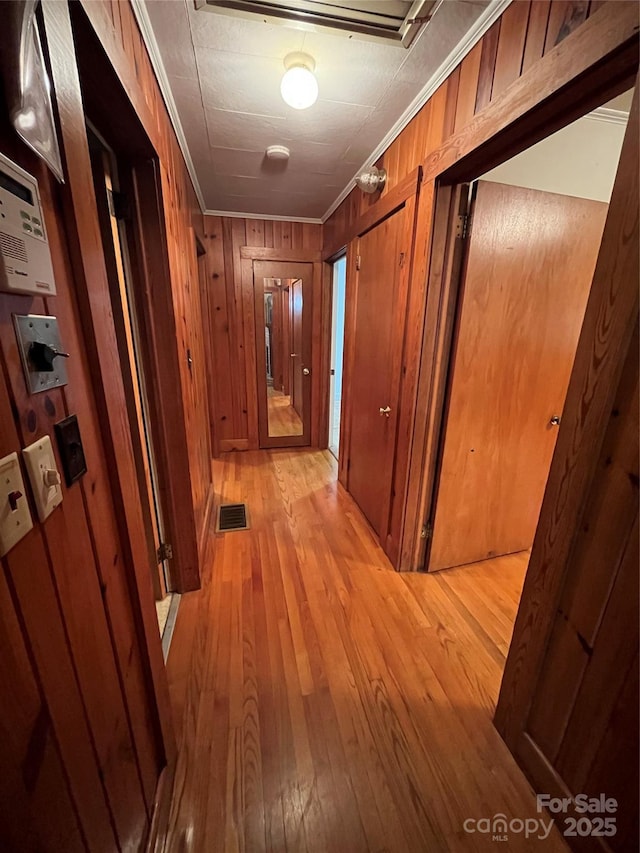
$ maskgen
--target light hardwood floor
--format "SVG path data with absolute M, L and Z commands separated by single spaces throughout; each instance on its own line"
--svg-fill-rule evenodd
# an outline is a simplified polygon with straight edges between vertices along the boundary
M 491 723 L 528 555 L 521 554 L 434 575 L 400 575 L 392 570 L 355 504 L 335 480 L 336 462 L 329 452 L 299 451 L 230 453 L 213 466 L 219 501 L 247 501 L 253 527 L 248 531 L 212 536 L 202 591 L 183 595 L 168 665 L 180 750 L 164 851 L 229 851 L 317 851 L 321 853 L 510 850 L 566 850 L 556 831 L 544 842 L 511 833 L 508 843 L 496 844 L 491 837 L 465 833 L 462 822 L 503 813 L 508 819 L 537 817 L 534 795 Z
M 269 436 L 293 436 L 302 435 L 304 430 L 302 420 L 291 404 L 291 397 L 270 389 L 268 395 L 267 401 L 268 413 L 268 424 Z

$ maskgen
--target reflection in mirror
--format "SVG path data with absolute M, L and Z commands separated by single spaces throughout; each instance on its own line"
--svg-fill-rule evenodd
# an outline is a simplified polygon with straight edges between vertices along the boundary
M 302 329 L 302 280 L 296 279 L 264 278 L 265 349 L 267 409 L 268 413 L 268 433 L 270 437 L 281 436 L 298 436 L 303 434 Z

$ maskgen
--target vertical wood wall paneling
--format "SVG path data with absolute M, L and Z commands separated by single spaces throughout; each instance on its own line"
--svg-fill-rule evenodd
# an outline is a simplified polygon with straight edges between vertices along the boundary
M 76 290 L 82 306 L 85 328 L 90 325 L 91 331 L 84 339 L 91 356 L 87 360 L 92 367 L 91 387 L 96 396 L 97 409 L 95 416 L 102 425 L 105 447 L 96 451 L 103 461 L 97 463 L 96 472 L 109 471 L 113 490 L 109 496 L 109 480 L 106 476 L 101 488 L 106 490 L 105 504 L 113 497 L 123 533 L 121 554 L 114 557 L 113 548 L 118 536 L 106 539 L 115 527 L 115 517 L 107 513 L 94 528 L 94 543 L 111 554 L 101 553 L 100 563 L 105 574 L 110 565 L 117 582 L 104 587 L 110 622 L 118 654 L 120 675 L 125 692 L 142 775 L 147 806 L 152 802 L 159 773 L 166 756 L 171 757 L 173 745 L 166 680 L 143 538 L 143 530 L 122 386 L 113 326 L 105 320 L 110 314 L 109 293 L 100 246 L 100 238 L 95 202 L 91 189 L 91 174 L 77 69 L 67 58 L 73 54 L 73 41 L 68 10 L 64 4 L 53 4 L 44 9 L 45 24 L 62 130 L 62 140 L 66 161 L 67 183 L 62 191 L 68 223 L 68 234 L 75 261 Z M 85 502 L 93 506 L 93 490 L 90 497 L 85 491 Z
M 478 113 L 489 104 L 492 95 L 494 72 L 495 70 L 502 17 L 493 24 L 482 39 L 482 49 L 476 97 L 475 112 Z
M 589 4 L 587 0 L 552 0 L 544 48 L 545 54 L 562 41 L 583 23 L 587 17 Z
M 532 0 L 522 61 L 521 72 L 524 73 L 543 56 L 551 5 L 551 0 Z
M 68 742 L 63 729 L 61 741 L 56 736 L 56 730 L 67 721 L 61 719 L 59 702 L 49 703 L 39 674 L 42 658 L 40 654 L 35 655 L 12 579 L 12 570 L 21 568 L 9 561 L 10 555 L 0 560 L 0 636 L 3 652 L 0 658 L 0 676 L 5 687 L 0 694 L 2 740 L 3 748 L 0 754 L 0 839 L 7 850 L 43 850 L 47 843 L 55 844 L 58 849 L 85 850 L 85 843 L 77 819 L 77 805 L 73 797 L 74 789 L 64 768 L 64 759 L 69 757 Z M 11 408 L 8 388 L 4 386 L 0 395 L 0 456 L 19 450 L 20 444 Z M 51 593 L 46 605 L 54 620 L 58 614 L 58 605 L 49 577 L 50 569 L 45 557 L 40 566 L 34 566 L 31 573 L 44 577 L 44 597 Z M 114 839 L 103 806 L 99 803 L 97 839 Z M 23 555 L 35 556 L 29 542 L 39 535 L 34 530 L 23 543 Z M 84 741 L 88 735 L 81 716 L 81 727 L 74 733 Z M 70 672 L 67 662 L 67 649 L 63 648 L 63 675 Z M 76 760 L 82 763 L 87 753 L 86 746 L 82 745 Z M 73 711 L 77 706 L 77 697 L 72 687 L 71 703 Z M 53 643 L 60 635 L 54 630 Z
M 191 226 L 202 235 L 202 216 L 149 58 L 131 8 L 128 2 L 116 2 L 117 15 L 125 24 L 115 28 L 104 3 L 81 0 L 81 4 L 160 159 L 162 187 L 171 283 L 177 334 L 176 344 L 180 369 L 181 413 L 189 435 L 188 452 L 194 514 L 198 525 L 203 525 L 211 477 L 209 416 L 207 409 L 207 379 L 195 249 L 190 232 Z M 192 366 L 190 371 L 187 362 L 187 350 L 191 352 Z
M 530 13 L 531 0 L 514 0 L 501 17 L 500 34 L 497 49 L 492 89 L 492 98 L 501 93 L 511 83 L 521 75 L 524 49 Z
M 241 250 L 247 248 L 319 252 L 321 248 L 321 226 L 303 223 L 229 217 L 204 216 L 207 261 L 211 324 L 209 330 L 216 368 L 213 384 L 215 420 L 216 451 L 256 449 L 259 445 L 256 376 L 256 348 L 253 281 L 251 263 L 241 256 Z M 312 370 L 314 389 L 321 378 L 322 366 L 321 325 L 325 324 L 322 279 L 318 272 L 313 281 L 313 334 L 314 344 Z M 324 414 L 314 408 L 312 439 L 313 445 L 325 439 L 318 425 Z M 314 390 L 314 407 L 318 393 Z
M 412 291 L 417 299 L 410 301 L 408 335 L 412 335 L 405 360 L 407 392 L 403 399 L 409 401 L 415 393 L 409 390 L 410 373 L 417 362 L 422 332 L 416 332 L 416 325 L 421 328 L 425 302 L 426 265 L 429 255 L 429 246 L 435 176 L 453 164 L 471 149 L 535 106 L 537 102 L 595 63 L 630 38 L 631 26 L 638 13 L 629 2 L 614 4 L 615 8 L 600 9 L 595 19 L 588 21 L 589 27 L 576 29 L 577 40 L 555 47 L 553 73 L 545 74 L 544 85 L 537 65 L 543 55 L 551 4 L 545 0 L 536 0 L 529 5 L 525 0 L 517 0 L 496 23 L 465 58 L 459 68 L 454 126 L 450 127 L 452 92 L 445 81 L 400 136 L 412 137 L 411 144 L 404 147 L 407 158 L 417 151 L 425 170 L 420 206 Z M 325 252 L 339 247 L 365 209 L 361 200 L 363 194 L 355 188 L 323 226 Z M 398 453 L 410 452 L 408 491 L 397 480 L 393 490 L 410 512 L 411 519 L 406 535 L 414 536 L 419 529 L 416 508 L 415 459 L 413 450 L 409 451 L 399 445 Z M 400 418 L 410 418 L 409 425 L 401 423 L 400 434 L 421 429 L 414 417 L 415 405 L 413 401 L 405 406 Z M 396 160 L 398 173 L 389 177 L 391 187 L 417 163 Z M 413 563 L 405 564 L 415 545 L 402 545 L 400 564 L 401 568 L 416 568 Z M 520 75 L 533 69 L 537 79 L 528 84 L 522 79 L 516 89 L 511 89 Z M 402 144 L 396 140 L 379 160 L 380 164 L 389 169 L 392 147 Z M 404 516 L 404 507 L 392 509 L 392 514 Z M 403 521 L 398 535 L 403 543 L 405 535 Z M 476 105 L 487 102 L 487 108 L 478 113 Z M 385 187 L 380 204 L 389 190 Z M 499 82 L 493 89 L 496 73 Z M 495 115 L 490 115 L 495 102 Z

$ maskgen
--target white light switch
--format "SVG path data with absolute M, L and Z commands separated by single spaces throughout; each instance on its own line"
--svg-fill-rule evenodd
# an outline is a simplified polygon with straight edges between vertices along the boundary
M 31 483 L 39 519 L 43 522 L 62 501 L 61 479 L 57 468 L 50 437 L 45 436 L 23 450 L 23 454 Z
M 33 524 L 27 500 L 25 494 L 25 489 L 17 453 L 13 453 L 0 460 L 0 556 L 4 556 L 16 544 L 32 529 Z

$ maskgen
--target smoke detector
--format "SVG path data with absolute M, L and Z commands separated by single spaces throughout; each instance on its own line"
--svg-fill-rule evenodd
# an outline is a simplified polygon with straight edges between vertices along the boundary
M 290 150 L 286 146 L 280 145 L 272 145 L 267 148 L 265 154 L 268 159 L 278 161 L 285 161 L 289 159 L 290 155 Z

